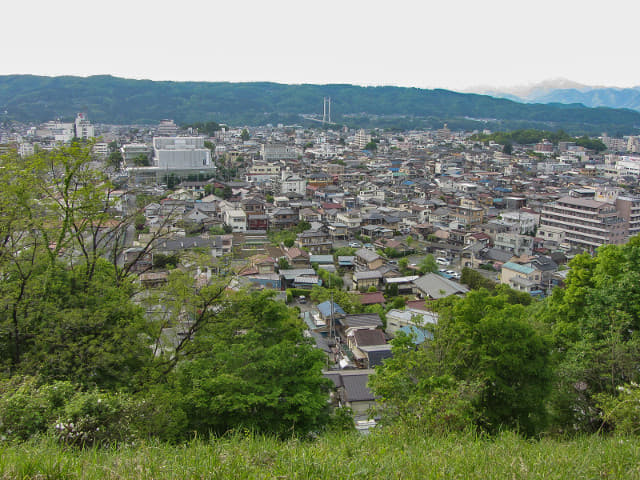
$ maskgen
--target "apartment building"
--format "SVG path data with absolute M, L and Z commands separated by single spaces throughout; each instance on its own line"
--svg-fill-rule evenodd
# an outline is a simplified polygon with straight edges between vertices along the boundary
M 591 251 L 604 244 L 622 244 L 627 241 L 629 230 L 629 224 L 619 213 L 614 204 L 593 199 L 595 191 L 575 190 L 568 195 L 543 206 L 540 222 L 541 227 L 550 226 L 564 230 L 565 242 L 574 247 Z

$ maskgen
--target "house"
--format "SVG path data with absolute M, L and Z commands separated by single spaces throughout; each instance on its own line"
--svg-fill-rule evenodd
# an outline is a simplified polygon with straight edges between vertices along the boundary
M 327 322 L 332 318 L 335 320 L 338 320 L 344 318 L 346 314 L 344 310 L 336 303 L 328 300 L 318 304 L 317 308 L 320 314 L 321 319 Z
M 292 247 L 285 250 L 285 257 L 291 268 L 307 268 L 310 266 L 309 259 L 309 255 L 307 252 L 296 247 Z
M 334 393 L 332 396 L 334 403 L 338 406 L 347 407 L 352 410 L 356 424 L 369 420 L 369 413 L 371 409 L 375 404 L 375 397 L 368 386 L 369 376 L 375 373 L 373 369 L 362 369 L 360 370 L 351 370 L 329 371 L 323 372 L 323 376 L 331 380 L 334 386 Z
M 437 324 L 438 320 L 438 314 L 433 312 L 410 308 L 405 308 L 404 310 L 394 309 L 389 310 L 386 315 L 387 323 L 386 332 L 395 336 L 400 329 L 409 326 L 421 328 L 429 324 Z
M 272 228 L 280 230 L 281 229 L 287 229 L 292 227 L 296 225 L 299 221 L 298 213 L 291 208 L 286 208 L 277 208 L 273 210 L 270 216 L 270 224 Z
M 359 270 L 374 270 L 380 267 L 384 264 L 384 259 L 374 251 L 365 248 L 361 248 L 355 252 L 356 268 Z
M 353 282 L 353 288 L 357 290 L 363 291 L 367 290 L 371 286 L 378 288 L 382 280 L 382 273 L 377 270 L 369 270 L 365 271 L 359 271 L 355 272 L 352 278 Z
M 224 223 L 231 228 L 233 232 L 243 232 L 247 230 L 247 217 L 244 211 L 240 209 L 225 209 L 224 212 Z
M 365 306 L 377 304 L 384 305 L 386 301 L 382 292 L 371 292 L 367 293 L 364 293 L 358 296 L 361 305 Z
M 319 254 L 329 253 L 332 248 L 332 242 L 328 234 L 322 230 L 308 230 L 297 235 L 296 244 L 299 248 L 306 248 L 310 253 Z
M 522 265 L 512 262 L 508 262 L 502 265 L 500 280 L 500 283 L 508 285 L 513 289 L 530 293 L 534 292 L 540 289 L 540 285 L 542 278 L 542 272 L 530 264 Z
M 347 344 L 353 355 L 356 363 L 360 368 L 372 368 L 382 363 L 383 359 L 391 357 L 391 346 L 387 342 L 383 331 L 378 329 L 362 328 L 350 330 L 347 335 Z M 381 348 L 366 348 L 368 347 L 383 347 Z
M 453 295 L 464 295 L 470 290 L 465 286 L 461 284 L 445 278 L 435 273 L 429 273 L 415 280 L 414 279 L 415 291 L 423 298 L 438 299 Z
M 383 281 L 387 288 L 393 285 L 397 286 L 397 290 L 398 294 L 403 295 L 408 295 L 413 294 L 414 290 L 414 283 L 412 283 L 420 277 L 416 275 L 411 276 L 407 276 L 385 277 Z
M 319 282 L 318 278 L 314 269 L 310 268 L 296 268 L 292 269 L 282 269 L 278 272 L 281 278 L 282 288 L 288 288 L 293 287 L 297 281 L 297 284 L 308 283 L 302 278 L 304 277 L 313 278 L 317 285 Z

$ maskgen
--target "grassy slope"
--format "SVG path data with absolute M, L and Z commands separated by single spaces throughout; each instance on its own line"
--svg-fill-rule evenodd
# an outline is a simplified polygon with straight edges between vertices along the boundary
M 269 438 L 236 436 L 211 442 L 195 441 L 185 446 L 170 446 L 152 443 L 116 449 L 90 449 L 83 451 L 60 448 L 54 441 L 47 439 L 21 444 L 0 446 L 0 478 L 80 478 L 85 479 L 104 478 L 143 479 L 232 478 L 330 479 L 453 478 L 470 479 L 505 478 L 530 479 L 610 478 L 631 479 L 640 478 L 640 439 L 605 438 L 594 436 L 564 441 L 556 440 L 528 441 L 508 432 L 494 440 L 478 439 L 468 436 L 453 436 L 441 438 L 425 437 L 410 433 L 392 434 L 381 432 L 370 436 L 342 435 L 325 436 L 313 442 L 290 441 L 280 442 Z

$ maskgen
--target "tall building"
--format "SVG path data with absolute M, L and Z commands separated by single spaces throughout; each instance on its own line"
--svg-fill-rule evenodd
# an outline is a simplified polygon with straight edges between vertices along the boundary
M 622 244 L 627 241 L 629 232 L 629 224 L 618 211 L 613 203 L 594 200 L 595 190 L 572 190 L 569 195 L 543 206 L 540 221 L 541 230 L 547 226 L 564 230 L 564 241 L 573 247 L 590 251 L 604 244 Z
M 365 133 L 364 129 L 361 129 L 356 132 L 355 137 L 355 145 L 360 149 L 364 149 L 366 145 L 370 142 L 371 142 L 371 135 Z
M 95 135 L 94 127 L 93 127 L 84 113 L 78 113 L 75 122 L 75 136 L 81 139 L 85 139 L 93 138 Z

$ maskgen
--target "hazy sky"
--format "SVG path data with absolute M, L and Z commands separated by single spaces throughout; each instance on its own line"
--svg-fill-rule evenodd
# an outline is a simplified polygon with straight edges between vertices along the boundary
M 614 86 L 640 86 L 638 27 L 640 2 L 629 0 L 610 0 L 603 2 L 564 0 L 541 0 L 524 2 L 513 0 L 453 0 L 423 1 L 330 0 L 318 1 L 292 0 L 172 1 L 110 0 L 105 2 L 58 0 L 7 0 L 0 9 L 3 20 L 0 30 L 0 74 L 80 75 L 107 74 L 124 77 L 165 80 L 230 81 L 272 81 L 286 83 L 351 83 L 363 85 L 392 85 L 460 89 L 480 85 L 522 85 L 560 77 L 587 84 Z

